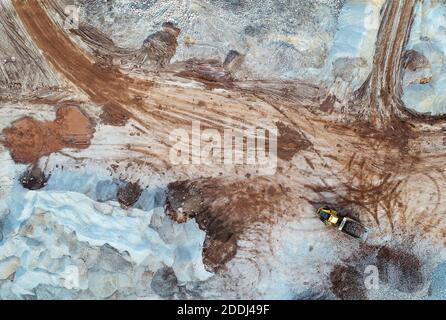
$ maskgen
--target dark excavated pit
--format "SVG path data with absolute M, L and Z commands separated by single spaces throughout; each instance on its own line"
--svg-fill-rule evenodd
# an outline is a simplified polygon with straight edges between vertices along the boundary
M 143 190 L 142 189 L 138 183 L 129 182 L 119 187 L 118 191 L 117 192 L 117 197 L 118 201 L 121 205 L 125 207 L 129 207 L 135 204 L 138 200 Z
M 234 257 L 237 251 L 237 237 L 233 232 L 232 227 L 225 222 L 223 217 L 219 217 L 213 214 L 205 204 L 200 188 L 190 181 L 177 181 L 169 184 L 166 206 L 166 213 L 170 218 L 179 223 L 183 223 L 190 219 L 196 218 L 196 220 L 201 229 L 206 231 L 206 236 L 203 248 L 203 262 L 208 269 L 212 271 L 216 271 L 223 265 Z
M 378 250 L 377 259 L 377 265 L 379 272 L 381 281 L 402 292 L 413 293 L 422 289 L 424 281 L 421 269 L 422 265 L 419 259 L 411 253 L 387 247 L 383 247 Z
M 47 177 L 44 173 L 39 167 L 35 166 L 33 166 L 20 177 L 20 182 L 23 187 L 30 190 L 37 190 L 41 189 L 47 185 L 47 182 L 49 178 L 49 176 Z
M 367 291 L 364 284 L 363 278 L 363 274 L 353 266 L 335 265 L 332 270 L 330 274 L 331 289 L 334 294 L 340 299 L 345 300 L 363 300 L 367 299 Z
M 207 268 L 212 271 L 216 271 L 228 262 L 234 258 L 237 252 L 237 237 L 235 234 L 228 232 L 224 230 L 222 234 L 226 233 L 224 236 L 220 235 L 207 235 L 206 238 L 203 249 L 203 262 Z
M 358 299 L 361 300 L 367 299 L 368 291 L 365 284 L 365 277 L 369 275 L 365 273 L 367 266 L 376 266 L 378 272 L 380 285 L 386 284 L 389 288 L 405 293 L 414 293 L 420 291 L 423 287 L 425 281 L 422 271 L 422 264 L 418 257 L 411 253 L 402 249 L 385 246 L 380 247 L 378 246 L 362 245 L 359 254 L 351 256 L 344 265 L 340 264 L 334 266 L 331 271 L 329 278 L 331 285 L 331 290 L 339 299 L 346 300 Z

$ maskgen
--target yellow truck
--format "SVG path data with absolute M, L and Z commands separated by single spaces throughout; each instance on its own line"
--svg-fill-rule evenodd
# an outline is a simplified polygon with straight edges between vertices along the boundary
M 361 239 L 365 241 L 367 238 L 368 232 L 367 228 L 357 221 L 348 217 L 342 216 L 335 210 L 327 206 L 325 206 L 318 209 L 316 213 L 319 218 L 322 222 L 328 226 L 333 226 L 344 233 L 356 238 Z

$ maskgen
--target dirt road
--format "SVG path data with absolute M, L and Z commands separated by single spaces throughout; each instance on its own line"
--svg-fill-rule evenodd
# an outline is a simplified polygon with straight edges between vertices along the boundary
M 112 124 L 120 123 L 124 120 L 129 118 L 131 113 L 128 109 L 135 108 L 136 104 L 134 98 L 137 94 L 135 90 L 146 92 L 151 86 L 152 82 L 133 79 L 126 76 L 118 70 L 105 70 L 94 63 L 94 59 L 77 48 L 65 33 L 53 23 L 38 1 L 22 1 L 18 0 L 13 2 L 16 12 L 39 48 L 54 68 L 64 77 L 87 94 L 95 103 L 103 106 L 106 112 L 105 118 Z
M 377 38 L 373 67 L 370 77 L 365 85 L 359 90 L 358 94 L 367 96 L 367 100 L 362 103 L 370 103 L 370 108 L 359 107 L 369 120 L 378 127 L 388 124 L 393 121 L 393 117 L 400 117 L 407 112 L 401 100 L 402 88 L 401 89 L 402 77 L 402 59 L 406 43 L 409 37 L 414 17 L 414 11 L 417 1 L 387 1 L 382 10 L 382 19 Z

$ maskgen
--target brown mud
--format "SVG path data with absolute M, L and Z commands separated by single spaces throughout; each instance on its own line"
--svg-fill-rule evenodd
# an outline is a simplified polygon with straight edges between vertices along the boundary
M 413 254 L 397 247 L 363 245 L 360 252 L 354 254 L 343 264 L 339 264 L 334 266 L 330 274 L 331 290 L 338 298 L 344 300 L 367 299 L 366 277 L 372 275 L 366 272 L 367 266 L 376 266 L 379 278 L 378 283 L 378 287 L 383 284 L 387 285 L 391 288 L 406 293 L 413 293 L 422 289 L 425 281 L 422 271 L 422 264 L 419 258 Z
M 302 150 L 305 150 L 312 146 L 311 142 L 305 138 L 302 134 L 295 129 L 281 122 L 277 122 L 276 125 L 278 129 L 277 155 L 281 159 L 286 161 L 290 161 L 296 153 Z
M 230 182 L 220 179 L 206 179 L 191 181 L 180 181 L 169 184 L 168 188 L 167 207 L 166 211 L 171 217 L 179 222 L 184 222 L 191 218 L 195 218 L 200 228 L 206 232 L 206 238 L 203 253 L 203 260 L 207 268 L 216 271 L 236 255 L 237 247 L 237 241 L 245 229 L 255 223 L 270 223 L 279 217 L 271 217 L 272 209 L 277 208 L 284 193 L 281 186 L 262 178 L 253 178 L 245 180 Z
M 185 70 L 177 73 L 178 76 L 191 79 L 203 83 L 208 89 L 223 88 L 230 88 L 234 87 L 233 80 L 231 76 L 227 71 L 224 65 L 220 62 L 216 60 L 205 60 L 191 59 L 184 62 Z
M 384 127 L 388 124 L 392 125 L 392 122 L 396 122 L 406 114 L 404 106 L 400 98 L 402 91 L 401 86 L 404 48 L 410 33 L 414 15 L 415 1 L 388 1 L 383 5 L 382 12 L 382 19 L 377 38 L 376 46 L 377 50 L 374 57 L 373 69 L 368 84 L 368 103 L 371 107 L 364 110 L 368 115 L 368 119 L 378 128 Z
M 117 198 L 119 203 L 124 207 L 129 207 L 135 204 L 138 200 L 143 190 L 142 189 L 138 183 L 129 182 L 119 188 L 117 192 Z
M 127 110 L 123 109 L 117 104 L 113 102 L 108 102 L 103 105 L 102 109 L 102 113 L 100 114 L 100 118 L 104 124 L 107 124 L 115 126 L 124 126 L 127 122 L 130 119 L 131 115 Z
M 335 265 L 332 270 L 330 274 L 331 289 L 336 296 L 337 297 L 342 300 L 363 300 L 367 299 L 367 293 L 365 287 L 364 288 L 363 274 L 352 266 Z
M 49 176 L 46 176 L 42 169 L 39 167 L 34 165 L 21 176 L 20 181 L 20 182 L 24 188 L 31 190 L 37 190 L 41 189 L 46 186 Z
M 3 144 L 10 150 L 11 156 L 17 163 L 35 163 L 41 156 L 47 156 L 64 148 L 85 149 L 90 145 L 90 141 L 95 131 L 89 118 L 82 113 L 77 107 L 60 107 L 56 113 L 56 119 L 53 121 L 44 122 L 36 120 L 30 117 L 24 117 L 13 122 L 10 127 L 4 129 L 3 134 L 5 138 Z

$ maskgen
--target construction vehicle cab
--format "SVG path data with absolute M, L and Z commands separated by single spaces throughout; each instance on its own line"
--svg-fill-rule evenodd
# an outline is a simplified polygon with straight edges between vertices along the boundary
M 319 216 L 320 220 L 324 222 L 327 225 L 333 225 L 337 226 L 340 219 L 337 212 L 334 210 L 327 207 L 323 207 L 318 209 L 317 214 Z
M 319 218 L 325 225 L 330 226 L 335 226 L 339 230 L 353 237 L 363 239 L 361 240 L 366 240 L 368 232 L 368 229 L 359 222 L 350 218 L 344 216 L 340 216 L 337 211 L 326 206 L 325 206 L 318 209 L 316 213 Z

